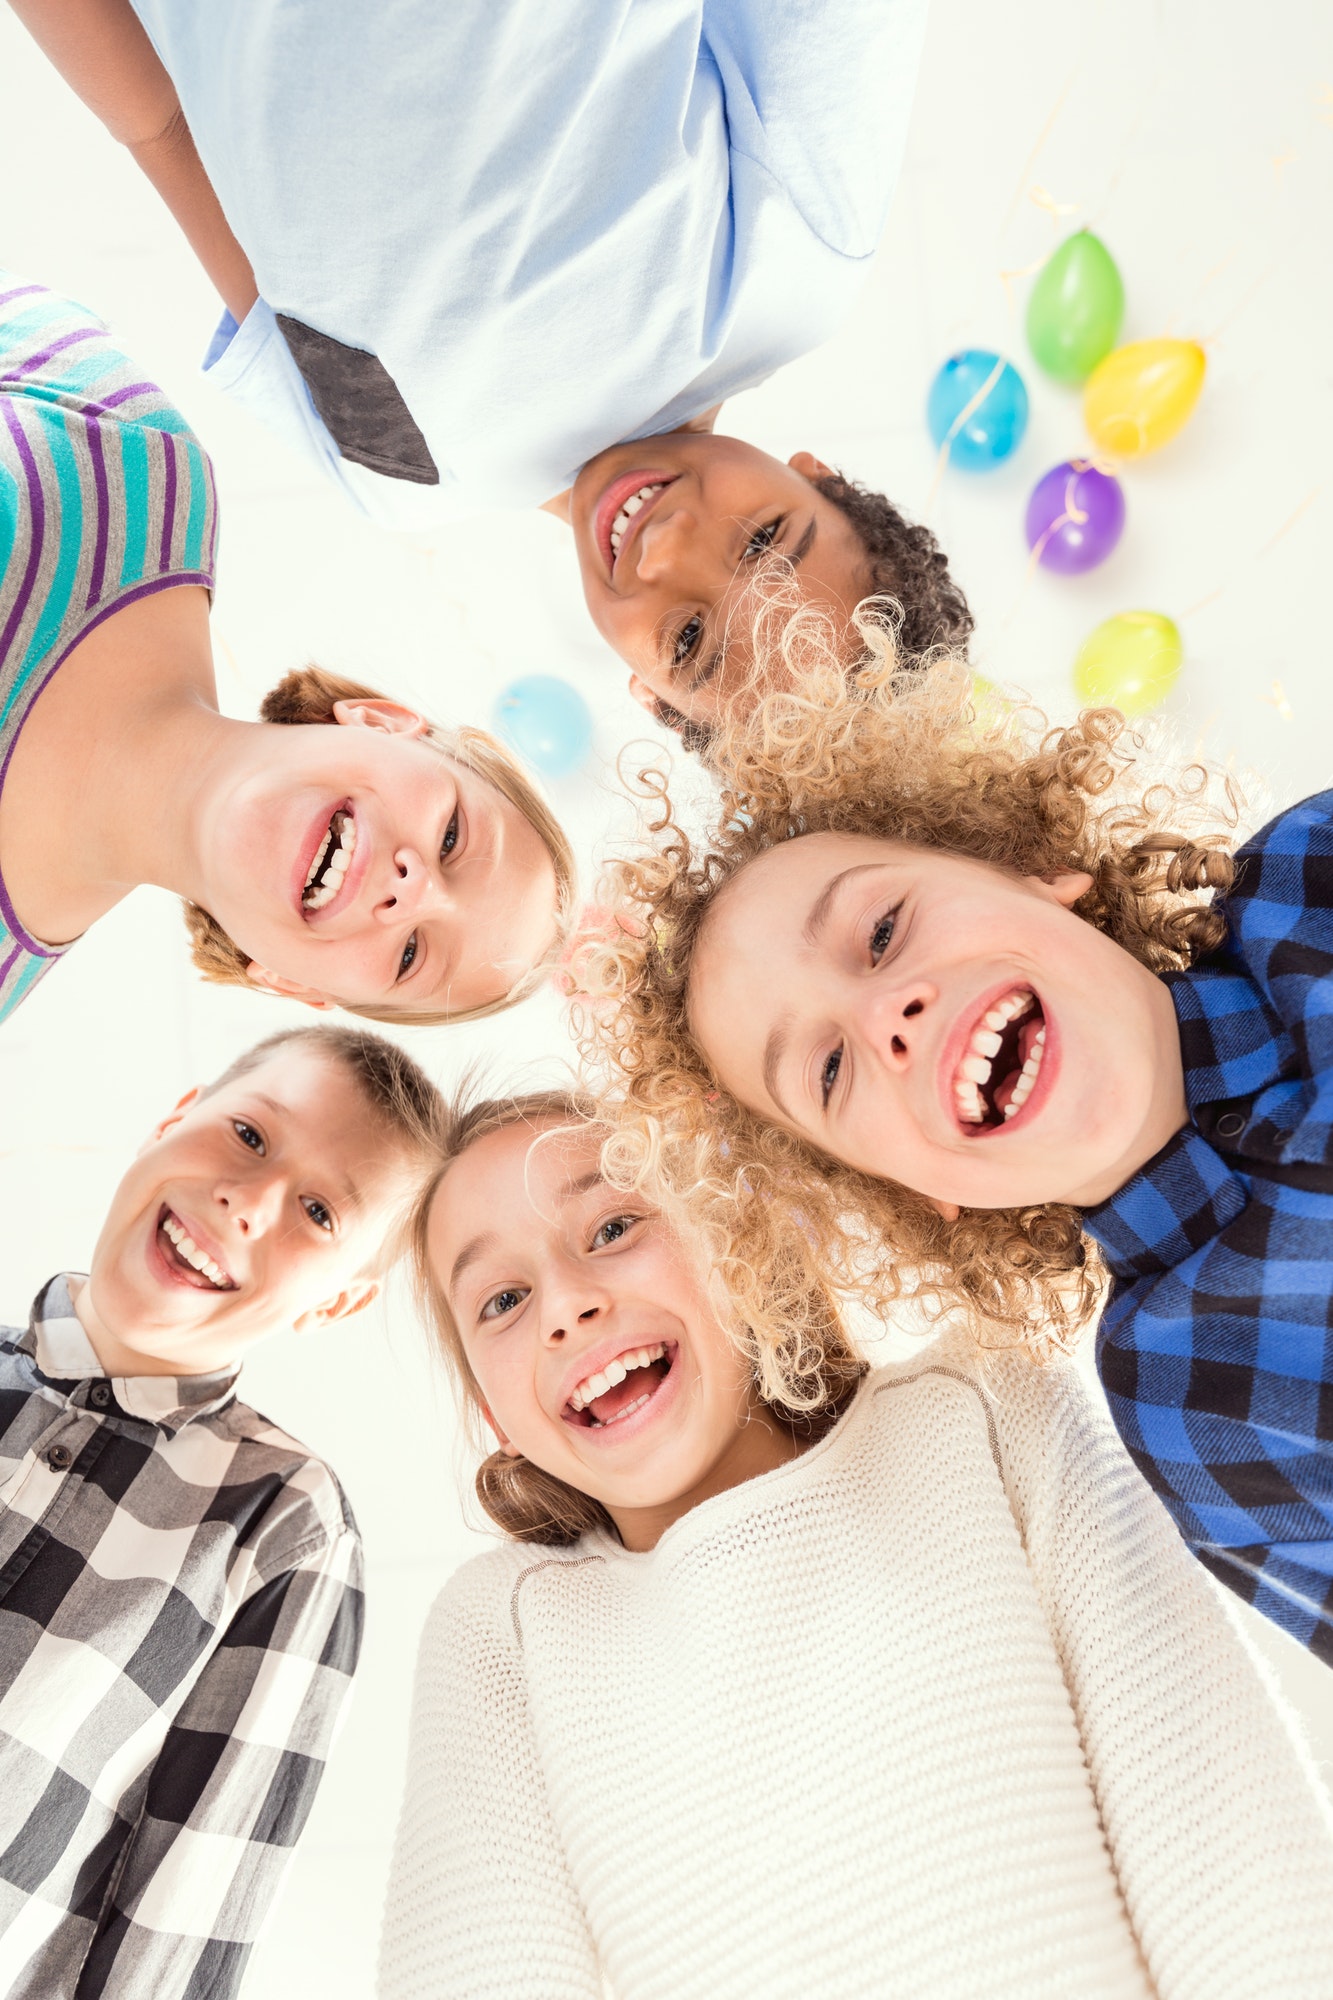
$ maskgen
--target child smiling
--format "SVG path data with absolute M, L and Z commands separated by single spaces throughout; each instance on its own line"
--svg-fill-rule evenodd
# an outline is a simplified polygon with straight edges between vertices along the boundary
M 1324 1659 L 1333 1662 L 1333 1149 L 1326 1107 L 1333 1061 L 1326 1033 L 1333 954 L 1333 794 L 1297 806 L 1232 855 L 1233 809 L 1196 770 L 1160 776 L 1112 710 L 1046 736 L 1019 713 L 973 714 L 966 677 L 944 666 L 912 686 L 887 663 L 846 695 L 830 662 L 822 701 L 777 697 L 729 746 L 735 789 L 724 826 L 700 848 L 668 828 L 661 852 L 618 871 L 635 923 L 619 933 L 607 978 L 623 1002 L 595 1026 L 650 1127 L 663 1116 L 690 1177 L 715 1167 L 735 1196 L 722 1227 L 738 1285 L 799 1213 L 793 1243 L 880 1299 L 910 1288 L 956 1300 L 1038 1344 L 1067 1336 L 1100 1300 L 1099 1246 L 1114 1283 L 1097 1344 L 1099 1368 L 1125 1443 L 1193 1549 L 1220 1577 Z
M 32 2000 L 236 1994 L 260 1923 L 307 1817 L 359 1651 L 363 1619 L 360 1544 L 349 1506 L 331 1469 L 236 1396 L 240 1364 L 253 1345 L 285 1327 L 312 1337 L 368 1304 L 394 1256 L 404 1211 L 441 1135 L 439 1094 L 410 1058 L 368 1031 L 315 1027 L 277 1035 L 240 1058 L 209 1087 L 189 1092 L 146 1140 L 113 1195 L 86 1274 L 61 1273 L 41 1290 L 27 1325 L 0 1333 L 0 1989 Z
M 555 942 L 572 884 L 572 856 L 559 826 L 519 765 L 481 730 L 441 730 L 411 708 L 314 670 L 288 677 L 265 701 L 260 724 L 218 711 L 208 625 L 217 509 L 210 461 L 173 406 L 116 347 L 99 319 L 44 287 L 0 274 L 0 1022 L 81 934 L 139 884 L 154 883 L 186 898 L 209 974 L 382 1018 L 444 1021 L 492 1011 L 518 998 Z
M 866 1376 L 824 1291 L 807 1296 L 804 1335 L 783 1348 L 757 1345 L 705 1277 L 710 1251 L 600 1170 L 605 1130 L 569 1099 L 551 1095 L 474 1105 L 457 1114 L 413 1231 L 422 1294 L 468 1412 L 496 1437 L 476 1490 L 508 1542 L 463 1568 L 438 1601 L 421 1648 L 405 1801 L 386 1910 L 380 1994 L 501 1994 L 519 2000 L 651 2000 L 868 1993 L 960 2000 L 1187 2000 L 1268 1993 L 1317 2000 L 1333 1938 L 1333 1825 L 1313 1778 L 1217 1597 L 1141 1484 L 1077 1373 L 1001 1356 L 984 1386 L 974 1351 L 950 1340 Z

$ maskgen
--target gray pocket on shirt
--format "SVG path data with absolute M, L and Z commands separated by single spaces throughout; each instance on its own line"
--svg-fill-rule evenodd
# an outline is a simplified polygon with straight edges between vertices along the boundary
M 343 458 L 384 475 L 424 485 L 439 485 L 439 474 L 425 439 L 388 371 L 375 354 L 344 344 L 280 312 L 276 322 L 304 380 L 318 414 Z

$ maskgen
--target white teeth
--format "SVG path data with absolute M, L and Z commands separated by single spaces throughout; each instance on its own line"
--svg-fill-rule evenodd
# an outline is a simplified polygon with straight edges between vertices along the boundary
M 623 503 L 612 524 L 609 537 L 613 559 L 618 555 L 622 539 L 631 520 L 651 498 L 659 492 L 665 482 L 646 485 L 633 494 Z
M 1035 997 L 1028 988 L 1016 988 L 989 1009 L 974 1029 L 954 1077 L 954 1089 L 959 1119 L 965 1123 L 984 1123 L 988 1112 L 980 1088 L 991 1081 L 994 1061 L 1002 1048 L 1005 1028 L 1032 1008 Z M 1007 1120 L 1019 1110 L 1034 1086 L 1045 1042 L 1044 1025 L 1035 1037 L 1003 1115 Z
M 599 1397 L 607 1393 L 608 1389 L 624 1381 L 629 1373 L 636 1369 L 645 1367 L 665 1357 L 665 1346 L 659 1343 L 653 1346 L 626 1351 L 607 1364 L 604 1370 L 580 1382 L 568 1399 L 569 1407 L 579 1413 Z M 645 1396 L 632 1406 L 636 1408 L 649 1398 Z
M 333 815 L 326 837 L 311 864 L 302 898 L 303 906 L 311 911 L 324 907 L 336 897 L 355 851 L 357 834 L 355 820 L 351 813 L 341 809 Z M 319 886 L 313 886 L 319 876 Z
M 231 1282 L 227 1274 L 198 1246 L 184 1229 L 172 1216 L 168 1215 L 162 1224 L 163 1230 L 173 1244 L 181 1258 L 208 1278 L 213 1285 L 219 1288 L 228 1288 Z

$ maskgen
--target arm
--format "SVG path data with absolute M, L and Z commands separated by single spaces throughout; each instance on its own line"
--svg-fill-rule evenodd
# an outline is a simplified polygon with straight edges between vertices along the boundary
M 11 0 L 12 6 L 56 68 L 117 141 L 125 145 L 168 206 L 233 317 L 242 321 L 259 296 L 251 265 L 230 228 L 197 153 L 170 78 L 128 0 Z
M 150 1774 L 145 1805 L 117 1869 L 72 2000 L 183 2000 L 196 1994 L 226 2000 L 237 1992 L 249 1952 L 308 1815 L 358 1655 L 363 1617 L 359 1542 L 347 1529 L 260 1584 L 231 1620 L 172 1725 Z
M 996 1372 L 997 1415 L 1030 1564 L 1062 1662 L 1111 1852 L 1133 1924 L 1161 2000 L 1207 2000 L 1264 1994 L 1311 2000 L 1326 1990 L 1333 1939 L 1333 1815 L 1307 1755 L 1224 1598 L 1186 1551 L 1166 1516 L 1125 1456 L 1096 1394 L 1073 1365 L 1037 1370 L 1020 1357 L 1005 1357 Z
M 509 1613 L 513 1568 L 492 1555 L 470 1564 L 454 1578 L 430 1615 L 420 1650 L 410 1740 L 407 1786 L 396 1840 L 381 1947 L 379 1993 L 390 2000 L 600 2000 L 602 1988 L 595 1949 L 551 1815 L 529 1715 L 523 1664 Z

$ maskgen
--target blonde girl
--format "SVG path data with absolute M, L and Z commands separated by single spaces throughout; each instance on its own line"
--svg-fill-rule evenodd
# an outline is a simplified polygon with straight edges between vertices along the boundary
M 182 895 L 205 974 L 388 1020 L 445 1021 L 491 1011 L 516 999 L 557 942 L 574 872 L 566 838 L 520 768 L 481 731 L 440 731 L 409 707 L 315 670 L 291 677 L 267 700 L 261 723 L 224 717 L 217 708 L 208 628 L 218 510 L 210 461 L 178 411 L 117 348 L 94 314 L 36 284 L 0 271 L 0 1021 L 83 932 L 142 882 Z
M 822 1994 L 1004 2000 L 1247 2000 L 1320 1994 L 1332 1941 L 1333 1830 L 1311 1771 L 1221 1605 L 1138 1480 L 1078 1373 L 1002 1356 L 986 1383 L 967 1339 L 864 1374 L 825 1289 L 808 1300 L 800 1347 L 772 1353 L 761 1383 L 750 1336 L 707 1276 L 711 1248 L 602 1170 L 606 1132 L 576 1102 L 548 1095 L 461 1109 L 417 1219 L 414 1248 L 422 1299 L 469 1419 L 492 1434 L 476 1490 L 504 1539 L 455 1575 L 432 1612 L 419 1659 L 407 1787 L 387 1904 L 379 1990 L 386 2000 L 481 1993 L 524 1999 L 727 2000 Z M 1302 1928 L 1283 1922 L 1289 1902 L 1311 1915 Z

